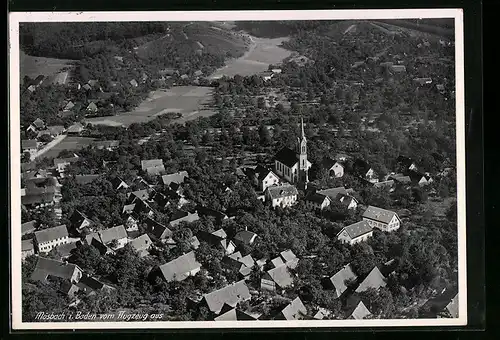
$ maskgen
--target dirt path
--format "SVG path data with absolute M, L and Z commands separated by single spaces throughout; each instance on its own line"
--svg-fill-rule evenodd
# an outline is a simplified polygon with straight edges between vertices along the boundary
M 39 157 L 44 154 L 57 145 L 65 139 L 67 135 L 60 135 L 55 138 L 50 142 L 42 149 L 37 152 L 32 158 L 33 159 L 35 159 Z

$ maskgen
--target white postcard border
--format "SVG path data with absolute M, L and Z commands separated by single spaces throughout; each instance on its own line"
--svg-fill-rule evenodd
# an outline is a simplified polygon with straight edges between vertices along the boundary
M 232 328 L 314 328 L 337 327 L 372 327 L 445 326 L 462 326 L 467 324 L 466 228 L 465 131 L 465 98 L 463 9 L 377 9 L 375 10 L 316 10 L 298 11 L 294 10 L 280 11 L 216 11 L 124 12 L 14 12 L 9 14 L 9 60 L 10 112 L 9 116 L 10 130 L 10 212 L 11 224 L 10 233 L 11 245 L 11 325 L 13 330 L 60 330 L 93 329 L 161 329 Z M 356 320 L 244 321 L 160 321 L 138 322 L 22 322 L 21 271 L 21 230 L 17 227 L 21 222 L 20 167 L 20 108 L 19 22 L 79 22 L 92 21 L 96 22 L 117 21 L 236 21 L 255 20 L 262 21 L 285 20 L 392 19 L 409 19 L 412 18 L 455 18 L 456 128 L 458 254 L 459 317 L 454 319 L 404 319 Z

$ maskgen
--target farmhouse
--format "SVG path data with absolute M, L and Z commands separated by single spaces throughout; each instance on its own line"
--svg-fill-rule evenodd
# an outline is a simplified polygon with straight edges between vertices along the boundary
M 377 267 L 374 267 L 372 270 L 360 284 L 355 291 L 355 292 L 360 293 L 365 291 L 371 288 L 377 290 L 382 287 L 385 287 L 387 283 L 386 284 L 386 279 Z
M 195 252 L 191 251 L 159 267 L 162 276 L 167 282 L 174 281 L 184 281 L 187 277 L 196 275 L 201 269 L 201 264 L 197 262 L 195 256 Z
M 371 313 L 366 307 L 362 301 L 360 300 L 352 312 L 349 314 L 348 319 L 362 320 L 371 315 Z
M 277 185 L 280 183 L 279 177 L 272 171 L 264 167 L 259 165 L 255 169 L 249 168 L 246 169 L 246 174 L 254 186 L 258 188 L 258 190 L 263 192 L 269 187 Z
M 152 241 L 151 240 L 147 234 L 144 234 L 130 241 L 130 244 L 135 251 L 137 252 L 139 257 L 143 257 L 148 255 L 149 254 L 149 250 L 152 245 Z
M 363 221 L 365 221 L 373 228 L 377 228 L 383 231 L 394 231 L 399 229 L 401 222 L 400 218 L 395 212 L 372 206 L 369 206 L 362 215 Z
M 278 316 L 275 317 L 276 320 L 300 320 L 305 318 L 307 314 L 307 310 L 306 308 L 299 297 L 297 297 L 281 311 Z
M 69 238 L 68 231 L 66 225 L 62 225 L 55 227 L 46 229 L 35 232 L 35 240 L 38 252 L 47 253 L 51 251 L 55 247 L 59 245 L 64 244 L 69 242 Z
M 321 164 L 322 168 L 323 169 L 327 171 L 330 177 L 334 177 L 338 178 L 343 177 L 344 173 L 344 167 L 341 162 L 336 160 L 331 160 L 333 159 L 326 157 L 328 158 L 324 158 Z
M 360 221 L 345 227 L 337 234 L 337 238 L 340 242 L 345 243 L 352 245 L 366 240 L 373 235 L 373 229 L 370 224 L 365 221 Z
M 245 245 L 249 246 L 252 245 L 257 237 L 257 234 L 247 230 L 243 230 L 239 232 L 234 236 L 234 240 L 235 244 L 240 245 Z
M 21 258 L 23 261 L 29 256 L 34 255 L 35 251 L 33 240 L 34 239 L 30 239 L 26 240 L 22 240 L 21 247 Z
M 352 270 L 350 264 L 347 264 L 340 270 L 332 276 L 329 280 L 331 284 L 335 290 L 335 298 L 341 297 L 351 284 L 353 284 L 356 282 L 357 278 L 356 274 Z
M 284 289 L 293 285 L 293 277 L 289 270 L 289 267 L 284 264 L 272 269 L 271 269 L 264 274 L 261 279 L 261 289 L 272 291 L 276 291 L 280 289 Z
M 284 208 L 291 206 L 297 202 L 298 194 L 297 188 L 295 186 L 288 184 L 284 184 L 284 185 L 268 187 L 264 193 L 266 200 L 266 202 L 270 202 L 273 208 L 279 206 Z
M 248 288 L 246 285 L 244 279 L 235 283 L 220 289 L 204 295 L 202 303 L 206 305 L 211 312 L 215 314 L 220 314 L 224 306 L 226 305 L 233 308 L 239 303 L 250 300 L 251 296 Z
M 36 266 L 31 276 L 31 280 L 45 282 L 49 276 L 57 277 L 71 282 L 76 283 L 81 279 L 83 272 L 81 268 L 74 264 L 66 263 L 39 256 Z

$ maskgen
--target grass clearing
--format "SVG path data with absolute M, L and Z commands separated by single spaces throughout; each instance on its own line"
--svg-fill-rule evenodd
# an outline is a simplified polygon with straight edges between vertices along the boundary
M 209 87 L 195 86 L 179 86 L 166 90 L 159 90 L 151 92 L 149 98 L 142 102 L 137 108 L 130 112 L 121 113 L 115 116 L 99 117 L 86 119 L 86 122 L 99 125 L 118 126 L 127 126 L 133 123 L 139 123 L 151 121 L 160 115 L 173 112 L 182 114 L 183 116 L 175 122 L 182 122 L 195 119 L 200 116 L 209 116 L 214 113 L 209 107 L 213 89 Z
M 74 67 L 75 60 L 60 59 L 50 58 L 36 57 L 27 55 L 21 51 L 20 54 L 20 69 L 21 79 L 25 76 L 29 76 L 31 78 L 35 78 L 39 75 L 43 75 L 47 77 L 53 77 L 59 73 L 63 69 Z
M 41 158 L 53 158 L 57 157 L 62 150 L 67 150 L 71 151 L 76 150 L 87 147 L 95 138 L 86 137 L 72 136 L 67 136 L 65 139 L 48 151 L 41 156 Z

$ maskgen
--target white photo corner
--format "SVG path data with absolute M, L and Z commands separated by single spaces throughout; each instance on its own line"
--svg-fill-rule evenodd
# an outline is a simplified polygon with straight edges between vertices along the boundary
M 10 65 L 11 281 L 12 330 L 97 329 L 284 328 L 442 326 L 467 325 L 464 63 L 463 11 L 459 9 L 378 10 L 146 12 L 37 12 L 9 14 Z

